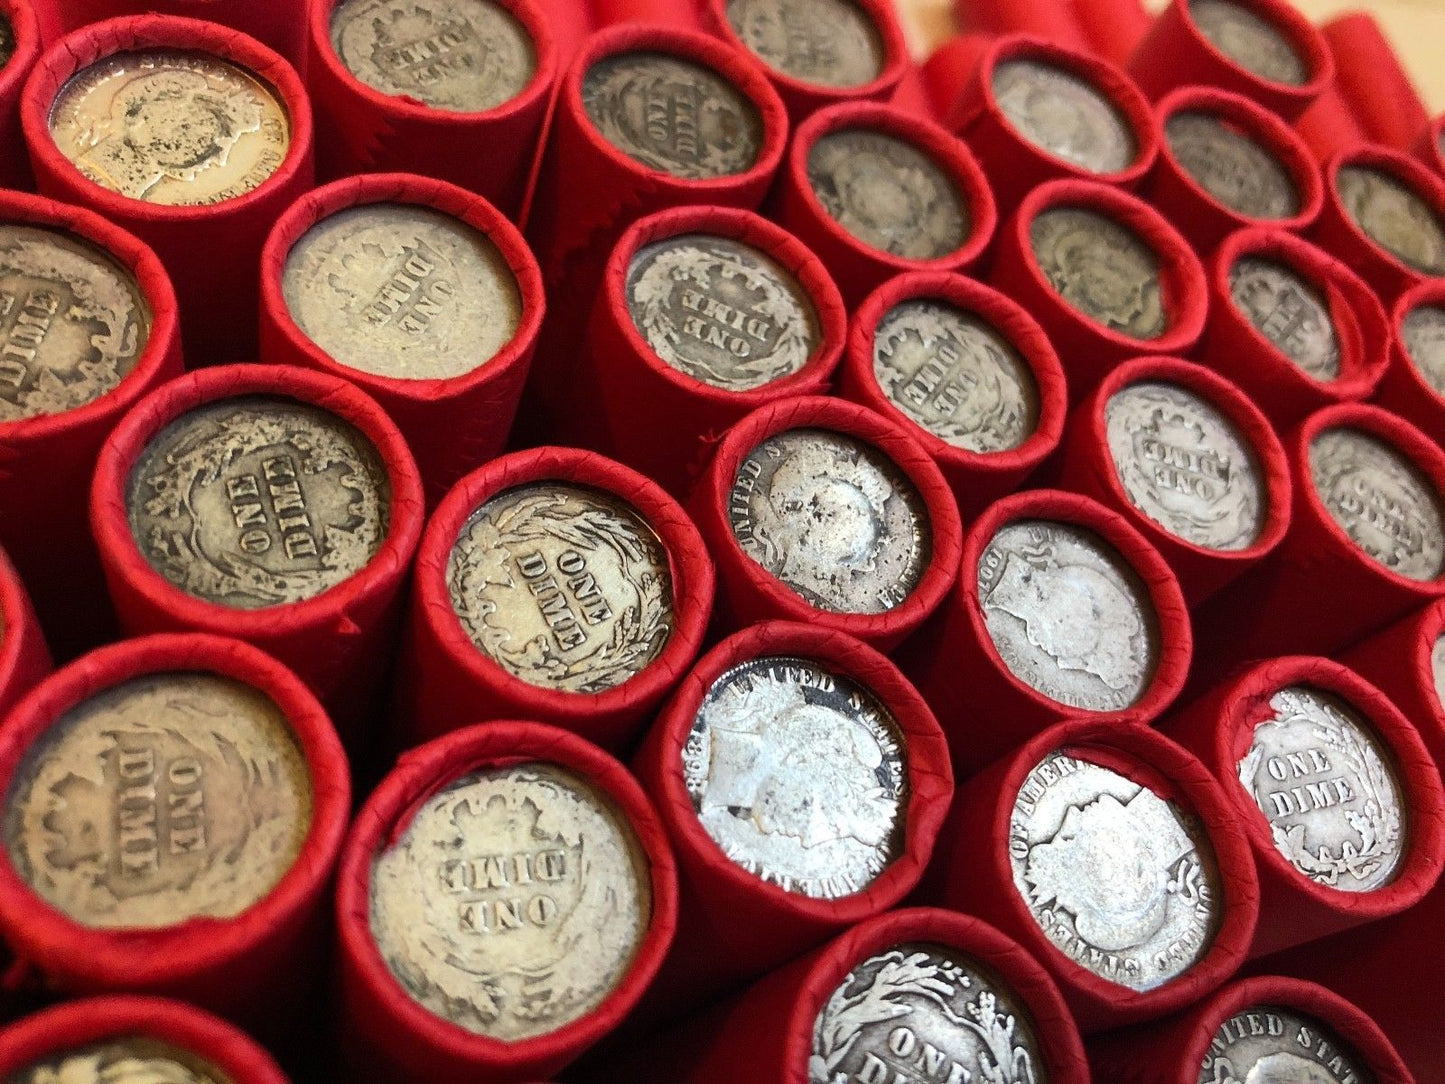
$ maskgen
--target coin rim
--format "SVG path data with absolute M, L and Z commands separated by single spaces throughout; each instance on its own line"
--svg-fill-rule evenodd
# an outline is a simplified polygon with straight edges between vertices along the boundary
M 1212 59 L 1227 66 L 1230 75 L 1265 89 L 1270 94 L 1309 102 L 1318 96 L 1323 87 L 1333 83 L 1336 70 L 1332 52 L 1317 29 L 1293 6 L 1281 0 L 1234 0 L 1258 16 L 1291 45 L 1310 71 L 1304 83 L 1298 85 L 1271 80 L 1245 67 L 1218 47 L 1204 34 L 1194 19 L 1187 0 L 1180 0 L 1173 7 L 1180 9 L 1182 21 L 1188 35 L 1210 55 Z
M 1362 145 L 1336 153 L 1324 167 L 1327 200 L 1333 215 L 1352 238 L 1363 242 L 1369 255 L 1385 265 L 1391 275 L 1410 286 L 1426 282 L 1441 282 L 1445 279 L 1414 268 L 1374 240 L 1353 218 L 1339 193 L 1338 176 L 1340 169 L 1348 167 L 1361 168 L 1388 174 L 1427 205 L 1441 226 L 1445 230 L 1445 181 L 1433 175 L 1423 163 L 1389 148 L 1373 145 Z
M 909 58 L 906 42 L 894 8 L 885 0 L 849 0 L 861 9 L 872 24 L 883 46 L 884 56 L 879 74 L 868 82 L 848 87 L 835 87 L 809 82 L 774 67 L 749 49 L 727 19 L 728 0 L 707 0 L 711 19 L 708 29 L 722 37 L 734 48 L 742 51 L 762 66 L 771 81 L 795 95 L 805 95 L 812 99 L 808 104 L 811 109 L 860 97 L 888 97 L 888 91 L 900 82 L 907 68 Z

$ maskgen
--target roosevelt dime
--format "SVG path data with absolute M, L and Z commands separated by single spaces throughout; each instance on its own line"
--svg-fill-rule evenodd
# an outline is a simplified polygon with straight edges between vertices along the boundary
M 1181 111 L 1169 116 L 1164 129 L 1171 153 L 1192 179 L 1214 198 L 1227 207 L 1250 218 L 1272 220 L 1287 219 L 1299 214 L 1301 207 L 1300 195 L 1291 174 L 1271 151 L 1223 117 L 1203 112 Z
M 1435 305 L 1424 304 L 1416 307 L 1407 314 L 1402 322 L 1402 339 L 1407 356 L 1429 386 L 1439 395 L 1445 396 L 1445 308 Z
M 1337 192 L 1350 218 L 1373 242 L 1410 267 L 1426 275 L 1445 276 L 1445 228 L 1436 212 L 1424 198 L 1398 178 L 1382 170 L 1363 166 L 1342 166 L 1335 175 Z
M 1445 516 L 1440 495 L 1423 472 L 1396 449 L 1368 432 L 1349 428 L 1331 428 L 1316 435 L 1309 449 L 1309 468 L 1316 493 L 1334 521 L 1368 557 L 1401 576 L 1420 581 L 1434 581 L 1445 569 Z
M 1280 1006 L 1256 1005 L 1235 1014 L 1218 1027 L 1199 1070 L 1198 1084 L 1373 1084 L 1374 1078 L 1363 1059 L 1328 1026 L 1313 1017 Z
M 1132 164 L 1139 154 L 1133 127 L 1118 106 L 1089 81 L 1063 67 L 1040 60 L 1023 58 L 1002 61 L 994 68 L 991 85 L 993 96 L 1008 121 L 1030 144 L 1092 173 L 1104 174 L 1117 173 Z
M 1304 85 L 1310 77 L 1309 69 L 1292 42 L 1278 29 L 1250 8 L 1233 0 L 1188 0 L 1188 11 L 1198 29 L 1215 47 L 1246 70 L 1269 81 L 1294 86 Z
M 481 112 L 497 107 L 519 95 L 534 77 L 537 64 L 534 46 L 526 29 L 509 11 L 491 0 L 343 0 L 333 8 L 330 23 L 330 40 L 337 57 L 359 81 L 385 94 L 410 98 L 436 109 L 457 112 Z
M 731 391 L 753 390 L 802 370 L 821 343 L 818 315 L 809 295 L 792 274 L 758 249 L 730 238 L 688 233 L 646 245 L 631 258 L 626 281 L 626 299 L 633 323 L 656 355 L 674 369 L 707 385 Z
M 1140 340 L 1155 339 L 1164 333 L 1168 324 L 1158 254 L 1136 234 L 1107 216 L 1086 208 L 1061 206 L 1042 211 L 1030 225 L 1030 242 L 1037 263 L 1054 290 L 1074 309 L 1110 330 Z
M 870 83 L 882 74 L 886 57 L 883 41 L 868 14 L 852 0 L 727 0 L 726 13 L 729 24 L 747 48 L 777 72 L 819 86 L 848 88 Z
M 885 397 L 922 428 L 952 446 L 976 453 L 1008 451 L 1024 443 L 1036 431 L 1039 415 L 1039 393 L 1032 371 L 1008 339 L 981 317 L 944 301 L 911 298 L 893 307 L 876 326 L 873 343 L 873 373 Z
M 447 584 L 453 609 L 472 644 L 509 673 L 532 686 L 580 693 L 597 693 L 618 686 L 646 668 L 664 651 L 674 628 L 672 575 L 667 551 L 651 527 L 629 503 L 600 491 L 564 482 L 545 481 L 510 488 L 486 501 L 464 525 L 448 559 Z
M 745 554 L 814 607 L 836 613 L 880 613 L 894 609 L 912 594 L 931 560 L 931 528 L 923 499 L 909 478 L 882 452 L 848 435 L 819 429 L 795 429 L 776 434 L 755 447 L 740 464 L 729 495 L 727 513 L 733 534 Z
M 133 199 L 164 205 L 214 204 L 243 195 L 267 181 L 285 161 L 291 143 L 290 119 L 276 91 L 251 71 L 213 55 L 195 51 L 154 49 L 114 54 L 81 70 L 61 87 L 49 112 L 49 131 L 59 150 L 92 182 Z
M 1220 883 L 1214 855 L 1200 822 L 1171 802 L 1115 770 L 1090 761 L 1088 754 L 1057 751 L 1044 758 L 1022 782 L 1011 814 L 1009 844 L 1014 885 L 1049 942 L 1079 966 L 1111 982 L 1139 991 L 1155 988 L 1183 974 L 1208 953 L 1220 921 Z
M 926 261 L 950 255 L 963 246 L 971 228 L 971 214 L 955 183 L 933 159 L 911 144 L 880 131 L 860 128 L 846 128 L 824 134 L 807 152 L 807 182 L 826 212 L 851 236 L 873 248 L 910 260 Z
M 1152 681 L 1160 653 L 1158 622 L 1148 590 L 1136 572 L 1111 544 L 1092 531 L 1071 524 L 1039 520 L 1021 520 L 1006 524 L 995 534 L 981 556 L 977 572 L 978 595 L 989 635 L 1005 665 L 1016 678 L 1049 698 L 1071 707 L 1103 712 L 1120 710 L 1138 701 Z
M 6 1077 L 6 1084 L 231 1084 L 231 1078 L 199 1057 L 170 1043 L 140 1035 L 129 1035 L 73 1047 L 46 1057 Z
M 1341 371 L 1341 348 L 1329 304 L 1319 289 L 1288 266 L 1275 260 L 1246 255 L 1232 265 L 1229 275 L 1231 298 L 1236 309 L 1291 362 L 1314 379 L 1324 381 L 1337 380 Z
M 554 1032 L 599 1006 L 627 973 L 651 922 L 652 900 L 647 859 L 630 824 L 608 797 L 571 771 L 546 763 L 532 762 L 478 769 L 430 795 L 375 860 L 370 881 L 370 931 L 386 965 L 408 995 L 431 1012 L 471 1032 L 510 1042 Z
M 306 762 L 284 715 L 268 697 L 252 687 L 208 673 L 172 672 L 132 679 L 99 693 L 69 710 L 27 751 L 5 795 L 5 837 L 10 861 L 21 878 L 45 901 L 79 924 L 100 929 L 172 927 L 197 917 L 230 918 L 266 897 L 292 866 L 310 829 L 312 794 Z
M 278 396 L 252 395 L 201 405 L 164 427 L 143 450 L 131 470 L 126 489 L 129 524 L 137 546 L 149 564 L 174 585 L 198 599 L 238 609 L 256 609 L 306 600 L 344 581 L 367 565 L 387 536 L 390 513 L 390 483 L 378 452 L 364 434 L 327 410 Z
M 756 163 L 763 141 L 763 120 L 755 105 L 719 73 L 692 61 L 656 52 L 633 52 L 601 58 L 587 70 L 582 87 L 583 108 L 599 133 L 621 152 L 652 169 L 684 179 L 704 179 L 745 173 Z
M 0 13 L 0 68 L 4 67 L 13 56 L 16 50 L 16 41 L 12 25 L 4 13 Z

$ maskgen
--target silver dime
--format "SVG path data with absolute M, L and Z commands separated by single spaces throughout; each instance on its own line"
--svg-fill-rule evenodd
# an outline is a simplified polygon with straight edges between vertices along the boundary
M 806 659 L 767 657 L 740 664 L 717 678 L 703 698 L 682 753 L 683 777 L 703 828 L 735 864 L 761 879 L 803 896 L 830 899 L 861 893 L 904 851 L 908 786 L 905 739 L 894 718 L 863 685 Z
M 144 1035 L 130 1035 L 72 1047 L 33 1063 L 6 1077 L 7 1084 L 230 1084 L 231 1078 L 189 1051 Z
M 457 112 L 483 112 L 515 98 L 531 82 L 536 70 L 535 47 L 526 29 L 509 11 L 491 0 L 343 0 L 332 9 L 329 39 L 338 58 L 358 80 L 385 94 L 410 98 L 435 109 Z
M 1110 982 L 1138 991 L 1151 990 L 1183 974 L 1208 953 L 1220 921 L 1220 880 L 1213 851 L 1197 818 L 1119 772 L 1091 761 L 1086 754 L 1050 753 L 1025 778 L 1016 797 L 1010 820 L 1009 849 L 1014 885 L 1049 942 L 1079 966 Z
M 1343 166 L 1336 173 L 1337 192 L 1352 220 L 1372 241 L 1410 267 L 1430 276 L 1445 276 L 1445 228 L 1436 212 L 1423 197 L 1391 173 L 1363 166 Z
M 886 56 L 881 36 L 866 12 L 850 0 L 729 0 L 726 12 L 729 23 L 744 45 L 774 70 L 807 83 L 830 87 L 856 87 L 876 80 L 882 73 Z
M 1401 576 L 1420 581 L 1434 581 L 1445 569 L 1445 509 L 1431 481 L 1395 448 L 1363 430 L 1332 427 L 1315 436 L 1309 450 L 1310 473 L 1317 495 L 1337 524 L 1367 556 Z
M 510 1042 L 555 1032 L 601 1005 L 628 971 L 651 922 L 652 900 L 647 859 L 631 825 L 607 796 L 570 771 L 548 763 L 526 762 L 472 771 L 429 796 L 408 818 L 403 831 L 375 858 L 370 881 L 370 930 L 384 962 L 408 995 L 431 1012 L 471 1032 Z
M 1431 664 L 1432 675 L 1437 698 L 1445 706 L 1445 633 L 1436 640 L 1432 651 Z
M 1250 8 L 1233 0 L 1189 0 L 1189 12 L 1200 32 L 1223 53 L 1248 71 L 1273 82 L 1296 86 L 1304 85 L 1311 76 L 1305 62 L 1290 40 L 1274 26 Z
M 5 66 L 13 56 L 16 50 L 16 42 L 12 25 L 4 14 L 0 12 L 0 69 Z
M 1064 67 L 1034 59 L 1004 60 L 994 68 L 991 87 L 996 102 L 1012 126 L 1031 143 L 1049 153 L 1093 173 L 1110 174 L 1124 170 L 1138 158 L 1138 146 L 1132 126 L 1117 105 L 1089 81 Z
M 288 312 L 303 332 L 338 363 L 360 371 L 400 379 L 442 379 L 465 375 L 486 363 L 514 337 L 523 313 L 518 282 L 495 244 L 479 230 L 451 216 L 412 204 L 382 203 L 344 209 L 313 225 L 290 249 L 281 281 Z
M 821 342 L 820 320 L 810 297 L 792 274 L 760 250 L 729 238 L 699 234 L 678 235 L 643 247 L 633 256 L 627 272 L 626 297 L 633 323 L 655 353 L 669 366 L 707 385 L 731 391 L 753 390 L 802 370 Z
M 1259 538 L 1267 513 L 1267 499 L 1257 454 L 1233 423 L 1209 402 L 1183 386 L 1159 382 L 1133 384 L 1111 395 L 1104 408 L 1107 442 L 1114 469 L 1132 505 L 1169 532 L 1197 546 L 1219 551 L 1236 551 L 1250 548 Z
M 931 529 L 924 501 L 909 478 L 880 451 L 845 434 L 817 429 L 793 429 L 769 438 L 754 448 L 740 464 L 729 495 L 727 511 L 732 531 L 743 552 L 811 605 L 835 613 L 882 613 L 898 607 L 913 593 L 931 560 Z
M 992 538 L 980 558 L 977 574 L 978 593 L 989 636 L 1003 661 L 1017 679 L 1058 703 L 1093 711 L 1117 711 L 1137 702 L 1151 683 L 1160 654 L 1158 620 L 1147 590 L 1137 573 L 1109 543 L 1092 531 L 1071 524 L 1040 520 L 1020 520 L 1006 524 Z
M 582 100 L 587 115 L 600 134 L 622 152 L 649 168 L 684 179 L 703 179 L 744 173 L 755 165 L 763 143 L 763 120 L 753 103 L 721 75 L 697 63 L 662 53 L 636 52 L 605 57 L 589 67 L 582 84 Z
M 66 232 L 15 223 L 0 223 L 0 422 L 64 412 L 85 405 L 113 390 L 138 362 L 150 334 L 151 310 L 133 275 L 101 249 Z
M 238 609 L 255 609 L 306 600 L 344 581 L 368 564 L 388 535 L 391 486 L 378 452 L 363 433 L 326 410 L 279 396 L 240 396 L 201 406 L 175 420 L 149 441 L 132 468 L 126 490 L 130 529 L 142 554 L 155 570 L 186 593 L 206 601 Z
M 971 228 L 971 214 L 955 183 L 934 160 L 913 145 L 879 131 L 847 127 L 824 135 L 809 149 L 806 168 L 809 185 L 828 215 L 852 236 L 870 247 L 910 260 L 930 260 L 950 255 L 963 247 Z
M 1256 1005 L 1235 1014 L 1218 1027 L 1199 1070 L 1198 1084 L 1372 1084 L 1375 1078 L 1359 1055 L 1328 1026 L 1314 1017 L 1280 1006 Z
M 913 298 L 896 305 L 878 322 L 873 339 L 873 373 L 884 395 L 919 426 L 954 447 L 977 453 L 1008 451 L 1024 443 L 1036 430 L 1039 417 L 1039 392 L 1031 369 L 1008 339 L 981 317 L 947 302 Z
M 831 994 L 815 1020 L 808 1084 L 926 1081 L 941 1084 L 1046 1084 L 1047 1074 L 1035 1028 L 1021 999 L 993 972 L 957 950 L 937 943 L 911 942 L 893 946 L 858 963 Z
M 1341 373 L 1341 348 L 1329 304 L 1319 289 L 1286 264 L 1267 258 L 1246 255 L 1235 262 L 1229 272 L 1231 298 L 1237 310 L 1288 359 L 1308 375 L 1320 381 L 1336 380 Z
M 503 492 L 485 502 L 464 525 L 448 559 L 447 580 L 450 600 L 462 627 L 478 649 L 512 675 L 534 686 L 580 693 L 597 693 L 618 686 L 646 668 L 663 652 L 674 630 L 672 574 L 666 548 L 634 507 L 604 492 L 563 482 L 529 483 Z
M 1169 116 L 1164 129 L 1171 153 L 1193 180 L 1223 205 L 1250 218 L 1268 220 L 1287 219 L 1300 214 L 1301 198 L 1291 174 L 1271 151 L 1223 117 L 1203 112 L 1181 111 Z
M 1046 209 L 1031 222 L 1030 239 L 1034 255 L 1047 280 L 1068 304 L 1092 320 L 1113 331 L 1140 340 L 1156 339 L 1168 326 L 1158 254 L 1137 235 L 1108 216 L 1080 207 L 1059 206 Z
M 1407 356 L 1429 386 L 1445 397 L 1445 308 L 1427 304 L 1415 307 L 1407 314 L 1402 322 L 1403 343 Z

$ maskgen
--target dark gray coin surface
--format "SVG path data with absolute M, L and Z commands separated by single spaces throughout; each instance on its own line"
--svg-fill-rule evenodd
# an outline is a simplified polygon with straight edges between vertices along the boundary
M 852 0 L 728 0 L 726 12 L 729 23 L 745 46 L 774 70 L 805 83 L 830 87 L 849 88 L 872 82 L 882 74 L 886 57 L 881 35 L 866 12 Z
M 1131 125 L 1121 109 L 1096 86 L 1067 68 L 1035 59 L 1020 58 L 1002 61 L 994 68 L 991 87 L 994 98 L 1009 122 L 1028 142 L 1045 151 L 1092 173 L 1109 174 L 1125 170 L 1138 157 L 1138 144 Z
M 1268 220 L 1288 219 L 1300 213 L 1300 195 L 1291 174 L 1271 151 L 1222 117 L 1203 112 L 1181 111 L 1169 116 L 1164 129 L 1171 153 L 1192 179 L 1223 205 L 1249 218 Z
M 689 60 L 657 52 L 631 52 L 605 57 L 589 67 L 582 84 L 583 107 L 598 132 L 621 152 L 649 168 L 684 179 L 704 179 L 744 173 L 755 165 L 763 143 L 763 121 L 755 105 L 719 73 Z
M 306 600 L 344 581 L 365 567 L 381 546 L 389 529 L 391 493 L 389 480 L 377 450 L 362 432 L 326 410 L 278 396 L 244 396 L 200 406 L 171 423 L 149 441 L 131 470 L 126 491 L 130 528 L 140 552 L 156 571 L 185 592 L 202 600 L 237 609 L 255 609 Z
M 1408 266 L 1426 275 L 1445 276 L 1445 228 L 1436 212 L 1422 196 L 1393 175 L 1382 170 L 1360 166 L 1343 166 L 1336 173 L 1337 192 L 1351 219 L 1373 242 Z
M 4 14 L 0 12 L 0 68 L 4 67 L 14 55 L 16 44 L 13 28 L 9 20 Z
M 809 295 L 793 275 L 762 251 L 728 237 L 685 233 L 643 247 L 633 256 L 627 272 L 627 303 L 634 325 L 657 356 L 671 367 L 703 383 L 729 391 L 753 390 L 801 371 L 821 343 L 821 332 L 817 312 Z
M 953 179 L 929 156 L 911 144 L 879 131 L 861 128 L 845 128 L 824 134 L 807 152 L 807 176 L 810 187 L 829 216 L 853 237 L 873 248 L 910 260 L 926 261 L 950 255 L 965 245 L 971 228 L 971 214 Z
M 943 1084 L 990 1082 L 997 1084 L 1046 1084 L 1047 1074 L 1034 1024 L 1020 998 L 993 972 L 958 950 L 934 942 L 901 943 L 859 962 L 833 992 L 816 1017 L 809 1068 L 809 1084 L 915 1081 Z
M 76 1046 L 51 1055 L 7 1076 L 5 1084 L 230 1084 L 231 1078 L 197 1055 L 167 1042 L 141 1035 L 131 1035 Z
M 1156 339 L 1168 326 L 1158 254 L 1136 234 L 1109 217 L 1082 207 L 1056 206 L 1041 212 L 1030 225 L 1030 241 L 1035 258 L 1050 284 L 1071 307 L 1110 330 L 1140 340 Z
M 1137 702 L 1152 681 L 1160 653 L 1158 620 L 1144 582 L 1114 547 L 1094 532 L 1071 524 L 1040 520 L 1018 520 L 1002 526 L 981 555 L 977 572 L 978 595 L 990 638 L 1006 666 L 1016 678 L 1056 702 L 1091 711 L 1116 711 Z
M 1273 82 L 1297 86 L 1306 84 L 1310 76 L 1309 69 L 1292 42 L 1280 30 L 1247 6 L 1230 0 L 1189 0 L 1189 12 L 1200 32 L 1223 53 L 1248 71 Z
M 1442 634 L 1436 641 L 1432 651 L 1431 668 L 1437 699 L 1445 706 L 1445 634 Z
M 1440 395 L 1445 397 L 1445 308 L 1428 304 L 1415 307 L 1407 314 L 1402 322 L 1403 345 L 1409 359 L 1430 387 Z
M 1341 347 L 1329 305 L 1320 289 L 1285 264 L 1275 260 L 1246 255 L 1237 260 L 1230 269 L 1231 298 L 1237 310 L 1287 358 L 1308 375 L 1319 381 L 1336 380 L 1341 373 Z
M 1375 1078 L 1364 1060 L 1328 1026 L 1314 1017 L 1280 1006 L 1256 1005 L 1233 1015 L 1216 1031 L 1199 1071 L 1198 1084 L 1373 1084 Z
M 741 462 L 728 498 L 727 512 L 733 534 L 745 554 L 810 604 L 822 610 L 839 613 L 881 613 L 898 607 L 913 593 L 931 560 L 931 528 L 925 503 L 910 479 L 882 452 L 846 434 L 817 429 L 793 429 L 772 436 L 753 449 Z

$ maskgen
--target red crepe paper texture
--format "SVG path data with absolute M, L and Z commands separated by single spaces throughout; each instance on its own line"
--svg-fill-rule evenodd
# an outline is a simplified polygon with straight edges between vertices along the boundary
M 39 60 L 25 86 L 21 113 L 26 143 L 41 193 L 96 211 L 152 246 L 172 278 L 181 306 L 186 353 L 192 365 L 255 357 L 260 251 L 264 237 L 282 210 L 313 185 L 312 112 L 299 75 L 281 56 L 246 35 L 214 23 L 159 15 L 140 15 L 84 26 L 52 46 Z M 133 199 L 90 182 L 60 151 L 49 134 L 48 112 L 60 88 L 75 73 L 118 52 L 153 48 L 193 50 L 213 54 L 250 70 L 275 89 L 290 119 L 290 144 L 285 158 L 274 174 L 250 192 L 218 204 L 203 206 L 164 206 Z M 294 5 L 284 2 L 251 4 L 243 7 L 286 8 L 294 20 Z
M 261 259 L 261 357 L 264 362 L 314 369 L 354 383 L 375 399 L 396 424 L 416 458 L 429 504 L 434 505 L 462 475 L 499 455 L 505 446 L 528 373 L 546 307 L 540 271 L 520 232 L 488 201 L 455 185 L 408 174 L 378 174 L 341 180 L 307 194 L 282 214 L 269 235 Z M 412 380 L 359 371 L 330 356 L 299 327 L 290 314 L 285 295 L 284 275 L 291 250 L 312 226 L 344 209 L 378 203 L 409 204 L 435 209 L 476 229 L 493 243 L 512 276 L 521 300 L 518 328 L 506 345 L 471 371 L 454 378 Z
M 1436 643 L 1445 633 L 1445 599 L 1428 605 L 1349 648 L 1342 656 L 1342 661 L 1382 690 L 1413 723 L 1438 764 L 1445 763 L 1445 706 L 1435 679 L 1432 658 Z
M 1405 345 L 1403 323 L 1410 313 L 1421 307 L 1445 307 L 1445 281 L 1432 278 L 1403 293 L 1396 301 L 1390 314 L 1389 329 L 1388 359 L 1374 396 L 1374 402 L 1397 414 L 1437 439 L 1445 439 L 1445 392 L 1432 385 L 1412 360 Z
M 728 431 L 688 504 L 718 571 L 717 630 L 730 632 L 761 621 L 775 619 L 800 621 L 845 632 L 880 650 L 889 651 L 908 637 L 945 599 L 957 573 L 963 535 L 959 515 L 944 477 L 925 449 L 899 426 L 853 403 L 835 398 L 805 397 L 778 402 L 758 409 Z M 730 495 L 743 460 L 759 443 L 791 429 L 821 429 L 843 434 L 870 446 L 891 460 L 915 487 L 925 507 L 928 564 L 917 584 L 901 603 L 881 613 L 837 613 L 814 606 L 744 553 L 729 522 Z
M 904 72 L 890 101 L 894 108 L 931 121 L 938 121 L 941 117 L 934 111 L 927 87 L 920 67 L 910 62 Z
M 51 671 L 51 659 L 43 634 L 24 586 L 8 557 L 0 549 L 0 719 L 4 718 L 17 701 Z
M 1094 46 L 1071 0 L 955 0 L 953 7 L 959 27 L 965 32 L 1003 35 L 1017 33 L 1028 34 L 1079 52 L 1092 53 Z
M 923 64 L 920 73 L 933 115 L 946 127 L 953 128 L 953 113 L 966 84 L 984 55 L 995 41 L 994 35 L 961 33 L 951 38 L 938 47 Z
M 417 560 L 407 639 L 398 676 L 396 716 L 404 746 L 440 736 L 476 719 L 524 714 L 561 726 L 609 748 L 622 748 L 633 742 L 665 696 L 685 674 L 701 648 L 714 600 L 714 569 L 702 539 L 682 508 L 652 480 L 602 456 L 577 449 L 546 447 L 506 455 L 464 478 L 440 504 L 428 525 Z M 611 494 L 633 507 L 657 534 L 669 557 L 672 588 L 673 630 L 660 655 L 627 681 L 601 692 L 589 693 L 543 688 L 514 676 L 472 643 L 450 600 L 447 568 L 453 546 L 473 512 L 493 496 L 522 485 L 546 481 L 565 482 Z
M 1428 125 L 1429 115 L 1419 93 L 1375 17 L 1368 12 L 1358 11 L 1342 15 L 1324 24 L 1320 30 L 1331 49 L 1336 69 L 1336 85 L 1371 141 L 1408 151 L 1421 131 Z
M 36 196 L 0 191 L 0 220 L 67 232 L 99 247 L 134 277 L 150 311 L 150 333 L 135 365 L 115 389 L 89 404 L 65 412 L 0 423 L 0 541 L 23 577 L 52 647 L 63 659 L 113 637 L 115 621 L 106 600 L 105 582 L 88 526 L 86 496 L 99 449 L 120 418 L 147 393 L 183 371 L 176 301 L 169 278 L 153 251 L 137 238 L 90 211 Z
M 623 765 L 575 734 L 537 723 L 507 721 L 470 726 L 406 753 L 365 804 L 346 843 L 339 874 L 336 902 L 344 1049 L 353 1069 L 375 1084 L 408 1084 L 422 1079 L 435 1084 L 467 1084 L 482 1079 L 503 1084 L 552 1076 L 617 1027 L 632 1009 L 655 976 L 672 940 L 677 917 L 677 873 L 665 832 L 647 796 Z M 386 965 L 370 933 L 370 875 L 376 856 L 399 839 L 422 804 L 445 785 L 474 770 L 526 760 L 553 763 L 583 778 L 610 799 L 635 832 L 651 878 L 652 911 L 648 928 L 626 973 L 599 1007 L 553 1032 L 509 1043 L 475 1033 L 431 1013 L 408 994 Z
M 8 21 L 14 42 L 13 53 L 0 69 L 0 188 L 30 190 L 34 188 L 34 179 L 25 154 L 20 118 L 20 99 L 26 80 L 42 49 L 40 26 L 32 0 L 0 0 L 0 17 Z
M 107 440 L 99 455 L 90 496 L 90 519 L 112 601 L 127 636 L 159 632 L 204 632 L 241 637 L 290 666 L 325 703 L 350 743 L 364 740 L 363 723 L 374 712 L 394 650 L 403 599 L 403 584 L 421 534 L 423 515 L 421 486 L 416 467 L 400 433 L 377 404 L 351 384 L 326 374 L 279 366 L 244 365 L 216 367 L 191 373 L 157 389 L 133 408 Z M 379 549 L 366 566 L 338 585 L 303 601 L 247 610 L 211 602 L 183 591 L 154 569 L 138 547 L 129 522 L 127 493 L 130 471 L 152 438 L 171 422 L 202 405 L 248 395 L 288 397 L 324 409 L 354 426 L 374 445 L 390 482 L 390 522 Z
M 1295 128 L 1318 162 L 1323 165 L 1338 153 L 1367 141 L 1367 136 L 1362 124 L 1355 116 L 1349 104 L 1337 86 L 1331 84 L 1295 121 Z
M 627 23 L 637 23 L 691 31 L 706 31 L 704 8 L 707 0 L 582 0 L 590 14 L 592 23 L 597 29 Z
M 1064 427 L 1068 398 L 1063 370 L 1046 334 L 1026 311 L 999 292 L 963 276 L 937 272 L 912 272 L 897 276 L 876 289 L 856 311 L 850 329 L 841 382 L 841 394 L 906 429 L 932 456 L 949 484 L 964 519 L 973 519 L 990 503 L 1019 487 L 1058 446 Z M 881 390 L 874 368 L 876 329 L 883 318 L 898 305 L 919 298 L 948 304 L 982 319 L 1012 345 L 1032 373 L 1039 413 L 1033 430 L 1017 448 L 983 454 L 955 447 L 916 423 Z
M 1153 17 L 1139 0 L 1072 0 L 1074 13 L 1096 53 L 1118 65 L 1125 66 L 1148 33 L 1153 22 Z

